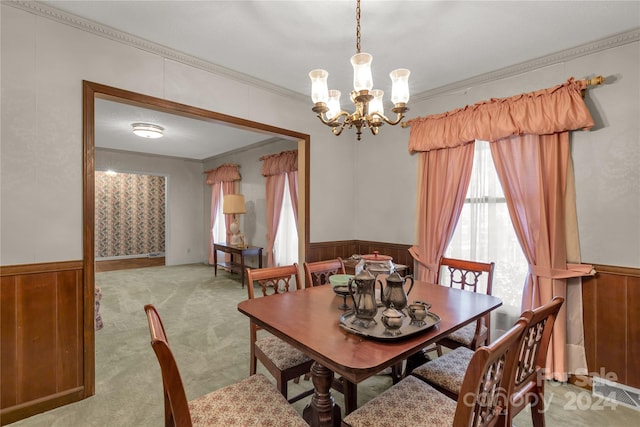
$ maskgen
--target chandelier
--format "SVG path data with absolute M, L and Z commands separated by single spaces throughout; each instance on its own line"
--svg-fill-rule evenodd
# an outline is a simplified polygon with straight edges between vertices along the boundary
M 404 69 L 396 69 L 390 73 L 392 84 L 392 93 L 391 100 L 394 105 L 393 111 L 396 115 L 395 120 L 391 120 L 384 115 L 383 99 L 384 91 L 377 89 L 373 89 L 373 82 L 371 70 L 372 55 L 361 52 L 360 40 L 361 36 L 360 23 L 360 0 L 357 0 L 356 11 L 356 54 L 352 56 L 351 61 L 354 71 L 353 83 L 354 87 L 349 96 L 355 107 L 355 111 L 351 113 L 341 109 L 340 102 L 341 93 L 337 90 L 328 90 L 327 82 L 328 72 L 322 69 L 312 70 L 309 74 L 312 84 L 312 100 L 314 104 L 313 110 L 324 125 L 332 127 L 334 135 L 339 136 L 346 127 L 351 128 L 355 127 L 357 131 L 357 139 L 361 140 L 362 128 L 369 128 L 373 135 L 377 135 L 380 127 L 385 123 L 396 126 L 404 117 L 404 113 L 409 110 L 406 105 L 409 99 L 408 79 L 411 71 Z

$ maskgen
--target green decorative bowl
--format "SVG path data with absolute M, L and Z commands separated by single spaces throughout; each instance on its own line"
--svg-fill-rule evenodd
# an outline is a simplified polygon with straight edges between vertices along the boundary
M 335 287 L 342 286 L 346 287 L 347 286 L 350 279 L 354 277 L 354 275 L 346 274 L 335 274 L 329 277 L 330 284 Z

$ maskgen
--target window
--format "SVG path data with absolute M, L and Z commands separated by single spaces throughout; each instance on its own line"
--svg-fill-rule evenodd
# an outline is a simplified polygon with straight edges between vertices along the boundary
M 298 236 L 292 203 L 290 195 L 288 178 L 285 176 L 285 183 L 283 200 L 282 205 L 277 234 L 275 239 L 274 248 L 274 260 L 276 266 L 289 265 L 298 261 Z
M 466 200 L 453 237 L 446 253 L 447 257 L 457 258 L 485 262 L 495 262 L 492 294 L 503 300 L 503 306 L 492 313 L 492 340 L 513 325 L 521 313 L 522 290 L 528 269 L 528 263 L 525 258 L 512 225 L 504 195 L 492 159 L 488 141 L 476 141 L 472 174 Z
M 225 215 L 223 213 L 223 198 L 222 185 L 220 185 L 220 192 L 219 197 L 220 203 L 218 204 L 218 208 L 215 214 L 215 219 L 213 228 L 212 232 L 213 236 L 213 243 L 225 243 L 227 238 L 226 233 Z

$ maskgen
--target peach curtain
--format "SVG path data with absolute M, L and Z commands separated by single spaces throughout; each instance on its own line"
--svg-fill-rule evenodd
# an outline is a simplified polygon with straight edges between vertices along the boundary
M 296 222 L 296 229 L 298 224 L 298 175 L 297 171 L 292 171 L 287 173 L 288 180 L 289 184 L 289 191 L 293 209 L 294 213 L 294 217 Z
M 566 83 L 551 88 L 503 99 L 494 99 L 442 114 L 411 120 L 410 152 L 438 150 L 462 146 L 476 139 L 490 140 L 492 154 L 505 195 L 511 218 L 525 255 L 529 263 L 529 274 L 524 285 L 522 309 L 536 307 L 548 301 L 555 295 L 566 296 L 566 279 L 593 273 L 592 266 L 567 263 L 567 241 L 565 228 L 567 197 L 575 197 L 567 192 L 567 172 L 570 168 L 569 130 L 588 129 L 595 124 L 580 94 L 586 87 L 586 81 L 576 81 L 571 78 Z M 566 308 L 565 304 L 555 325 L 547 363 L 547 376 L 563 381 L 567 380 L 565 353 L 566 335 Z M 429 218 L 424 214 L 418 216 L 417 230 L 429 229 L 434 224 L 421 224 Z M 424 194 L 419 194 L 419 209 L 430 209 L 429 205 L 423 204 Z M 429 174 L 425 179 L 437 179 Z
M 416 274 L 417 279 L 433 283 L 436 279 L 439 260 L 446 250 L 452 237 L 465 200 L 472 170 L 474 151 L 474 141 L 465 145 L 445 150 L 436 150 L 420 153 L 417 189 L 418 187 L 417 216 L 417 245 L 411 247 L 409 251 L 417 263 Z
M 297 164 L 298 154 L 297 150 L 291 150 L 272 155 L 264 156 L 259 159 L 263 161 L 262 171 L 262 175 L 265 176 L 266 196 L 267 248 L 266 246 L 267 266 L 275 266 L 274 253 L 273 251 L 279 223 L 285 185 L 285 179 L 289 177 L 289 182 L 290 194 L 294 211 L 294 215 L 297 225 L 298 204 L 297 206 L 298 182 L 297 176 L 298 162 Z
M 525 280 L 522 303 L 522 311 L 538 307 L 557 295 L 566 298 L 566 279 L 590 274 L 593 266 L 567 263 L 567 248 L 565 210 L 568 165 L 570 154 L 568 131 L 549 135 L 526 135 L 509 137 L 490 143 L 491 151 L 499 178 L 504 190 L 511 219 L 529 266 L 529 273 Z M 559 313 L 549 349 L 546 377 L 562 381 L 567 381 L 565 362 L 566 324 L 566 308 Z
M 215 214 L 222 201 L 220 198 L 220 190 L 221 186 L 223 195 L 231 194 L 235 194 L 235 182 L 241 179 L 238 169 L 238 165 L 232 164 L 224 164 L 216 168 L 206 172 L 206 183 L 212 186 L 209 238 L 209 264 L 213 264 L 214 260 L 213 247 L 213 237 L 212 233 L 215 223 Z M 232 215 L 225 215 L 225 228 L 228 242 L 230 238 L 229 226 L 232 221 Z M 230 261 L 230 254 L 225 254 L 226 261 Z

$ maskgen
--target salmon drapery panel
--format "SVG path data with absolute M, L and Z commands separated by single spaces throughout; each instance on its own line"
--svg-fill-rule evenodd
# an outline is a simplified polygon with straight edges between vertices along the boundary
M 585 89 L 587 84 L 584 80 L 576 81 L 571 77 L 566 83 L 554 87 L 507 98 L 493 99 L 444 113 L 410 120 L 410 128 L 409 152 L 429 151 L 436 149 L 456 147 L 477 139 L 489 141 L 493 141 L 515 135 L 530 134 L 541 135 L 576 129 L 587 129 L 593 127 L 593 121 L 581 95 L 581 90 Z
M 420 154 L 417 188 L 418 188 L 417 217 L 417 244 L 409 249 L 410 253 L 417 263 L 416 279 L 434 283 L 437 276 L 437 270 L 440 258 L 444 253 L 452 237 L 465 200 L 470 180 L 473 162 L 475 142 L 447 150 L 436 150 Z
M 523 291 L 522 310 L 536 308 L 551 300 L 556 295 L 566 298 L 566 279 L 591 274 L 593 269 L 590 265 L 567 263 L 566 203 L 567 173 L 570 155 L 569 132 L 562 132 L 551 135 L 525 135 L 505 138 L 490 144 L 496 168 L 507 202 L 511 219 L 529 265 L 529 273 L 526 278 Z M 566 308 L 559 313 L 549 349 L 546 377 L 567 382 L 565 359 L 566 329 Z
M 294 214 L 294 218 L 296 223 L 296 230 L 298 223 L 298 175 L 297 171 L 292 171 L 287 173 L 287 175 L 289 186 L 289 193 L 291 201 Z
M 241 179 L 238 169 L 238 165 L 232 164 L 224 164 L 212 170 L 207 171 L 206 183 L 212 186 L 211 199 L 210 226 L 209 233 L 209 264 L 214 264 L 213 243 L 213 230 L 215 223 L 216 213 L 222 201 L 220 198 L 220 188 L 221 186 L 223 195 L 231 194 L 235 194 L 235 182 Z M 225 215 L 225 223 L 226 237 L 227 243 L 230 239 L 230 234 L 229 227 L 233 219 L 233 215 Z M 231 260 L 230 254 L 225 254 L 225 259 L 227 263 Z
M 264 156 L 259 159 L 263 161 L 262 175 L 266 177 L 266 197 L 267 245 L 266 249 L 267 261 L 267 267 L 275 266 L 274 246 L 278 228 L 284 194 L 285 179 L 289 179 L 289 187 L 296 224 L 298 220 L 298 178 L 297 174 L 298 166 L 298 150 L 291 150 L 272 155 Z
M 567 174 L 569 150 L 568 130 L 591 128 L 594 123 L 580 92 L 587 87 L 587 81 L 575 81 L 571 77 L 566 83 L 547 89 L 503 99 L 493 99 L 446 113 L 411 120 L 409 152 L 449 151 L 477 139 L 490 140 L 493 158 L 507 201 L 508 208 L 521 245 L 530 265 L 523 295 L 522 309 L 536 307 L 548 301 L 555 295 L 566 296 L 566 279 L 592 273 L 592 266 L 568 263 L 565 231 Z M 566 382 L 565 344 L 566 340 L 566 305 L 564 305 L 555 325 L 547 363 L 547 375 Z M 425 210 L 434 209 L 433 196 L 425 192 L 429 183 L 419 186 L 417 228 L 421 234 L 438 226 L 425 222 L 438 220 L 437 215 L 428 216 Z M 419 235 L 412 253 L 428 254 L 434 259 L 437 254 L 433 244 L 429 248 L 427 235 Z M 438 176 L 433 173 L 422 174 L 424 180 L 437 180 Z M 456 223 L 457 217 L 450 220 Z
M 263 161 L 262 174 L 264 177 L 286 173 L 298 170 L 298 150 L 292 150 L 290 151 L 286 151 L 276 154 L 264 156 L 259 159 Z
M 277 175 L 271 175 L 266 177 L 266 209 L 267 231 L 267 245 L 266 249 L 267 259 L 267 266 L 271 267 L 275 266 L 274 249 L 275 239 L 277 234 L 284 194 L 284 190 L 286 174 L 279 174 Z

